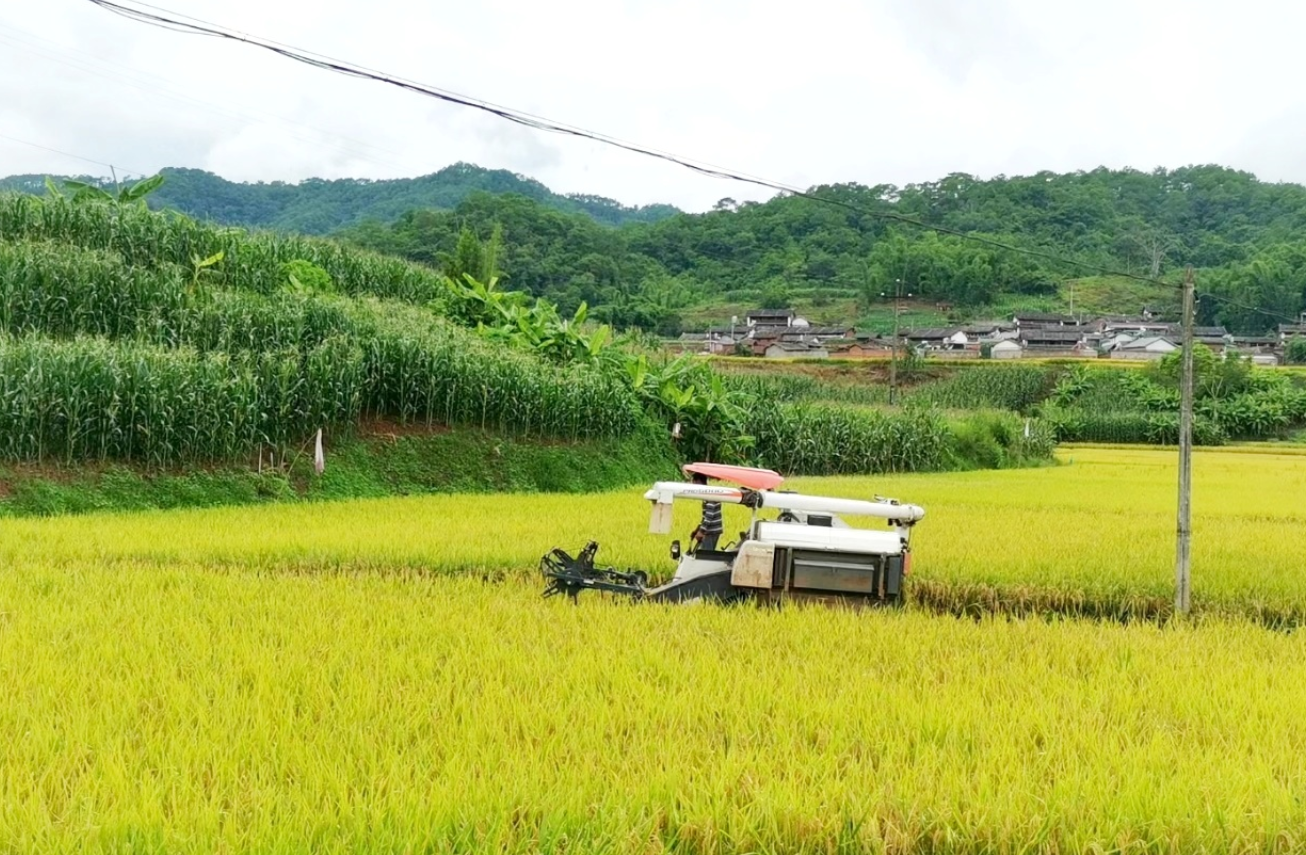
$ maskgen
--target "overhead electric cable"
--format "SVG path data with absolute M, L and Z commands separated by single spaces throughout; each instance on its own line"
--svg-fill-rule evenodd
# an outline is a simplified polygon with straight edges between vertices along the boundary
M 351 77 L 379 82 L 449 103 L 474 109 L 526 127 L 585 139 L 675 164 L 707 176 L 744 183 L 842 208 L 861 215 L 898 223 L 998 249 L 1104 275 L 1115 276 L 1176 289 L 1179 285 L 1139 274 L 1118 270 L 1036 249 L 1018 246 L 988 237 L 929 223 L 893 212 L 879 211 L 824 196 L 779 182 L 749 175 L 541 117 L 468 96 L 409 80 L 296 47 L 247 34 L 143 2 L 134 2 L 135 8 L 113 0 L 87 0 L 98 7 L 130 19 L 176 32 L 220 38 L 240 42 L 269 51 L 298 62 Z
M 1284 323 L 1294 325 L 1301 324 L 1302 317 L 1294 317 L 1260 307 L 1250 305 L 1220 294 L 1212 292 L 1200 292 L 1195 296 L 1198 301 L 1209 298 L 1245 311 L 1259 314 Z
M 126 173 L 135 173 L 143 176 L 145 172 L 89 158 L 43 145 L 4 134 L 0 134 L 0 139 L 42 150 L 87 163 L 107 167 L 112 170 L 122 169 Z
M 80 52 L 73 52 L 58 43 L 5 23 L 0 23 L 0 40 L 49 62 L 55 63 L 201 109 L 207 114 L 220 115 L 251 125 L 276 122 L 287 126 L 291 138 L 316 146 L 322 145 L 324 138 L 332 141 L 345 153 L 357 159 L 395 170 L 411 170 L 413 166 L 402 153 L 278 114 L 247 107 L 243 110 L 215 103 L 178 90 L 169 79 L 130 66 Z M 310 134 L 300 133 L 295 129 L 302 129 Z

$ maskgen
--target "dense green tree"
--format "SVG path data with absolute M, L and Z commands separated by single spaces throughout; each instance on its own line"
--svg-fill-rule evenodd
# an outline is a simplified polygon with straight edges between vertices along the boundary
M 1306 337 L 1299 336 L 1295 336 L 1288 341 L 1285 350 L 1285 354 L 1288 362 L 1294 364 L 1306 364 Z

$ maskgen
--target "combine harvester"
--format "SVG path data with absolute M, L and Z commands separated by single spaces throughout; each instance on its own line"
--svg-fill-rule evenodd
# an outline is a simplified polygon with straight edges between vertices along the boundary
M 785 479 L 772 470 L 696 462 L 682 467 L 687 475 L 695 473 L 739 485 L 735 487 L 676 482 L 657 482 L 644 495 L 653 504 L 650 533 L 667 534 L 672 530 L 672 504 L 677 500 L 745 505 L 753 511 L 749 526 L 736 542 L 719 549 L 682 552 L 678 539 L 671 544 L 671 558 L 679 563 L 671 581 L 651 588 L 643 571 L 622 571 L 594 566 L 598 543 L 590 542 L 575 558 L 558 548 L 542 558 L 540 568 L 549 581 L 545 596 L 567 594 L 574 599 L 583 590 L 609 591 L 641 600 L 677 602 L 708 600 L 727 602 L 750 600 L 767 603 L 802 600 L 855 605 L 902 602 L 903 581 L 910 568 L 910 529 L 925 516 L 923 508 L 876 496 L 873 501 L 816 496 L 776 490 Z M 850 527 L 839 515 L 876 517 L 889 521 L 889 528 L 879 530 Z M 766 511 L 776 511 L 775 519 L 763 519 Z

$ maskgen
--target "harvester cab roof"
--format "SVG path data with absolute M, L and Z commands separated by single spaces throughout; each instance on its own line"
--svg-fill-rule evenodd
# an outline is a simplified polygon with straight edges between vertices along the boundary
M 922 507 L 876 496 L 871 500 L 818 496 L 777 489 L 785 480 L 774 470 L 696 462 L 682 467 L 687 477 L 698 473 L 729 485 L 658 481 L 643 495 L 652 505 L 649 532 L 664 535 L 672 531 L 674 504 L 683 501 L 744 505 L 752 511 L 749 525 L 737 542 L 718 549 L 681 552 L 678 540 L 672 543 L 671 556 L 678 562 L 674 576 L 665 584 L 649 588 L 646 573 L 595 567 L 594 558 L 599 546 L 592 541 L 576 558 L 557 548 L 543 558 L 540 565 L 549 582 L 545 596 L 564 593 L 574 597 L 582 590 L 603 590 L 643 599 L 680 602 L 696 600 L 780 602 L 786 600 L 809 600 L 857 605 L 901 602 L 903 582 L 910 565 L 910 536 L 913 526 L 925 516 Z M 872 529 L 850 526 L 843 516 L 871 517 L 888 521 L 888 529 Z

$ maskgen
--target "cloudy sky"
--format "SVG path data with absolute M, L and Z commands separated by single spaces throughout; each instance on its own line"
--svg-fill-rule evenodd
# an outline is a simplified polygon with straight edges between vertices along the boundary
M 1217 162 L 1254 172 L 1264 179 L 1306 182 L 1306 87 L 1301 86 L 1300 35 L 1306 24 L 1306 3 L 1196 0 L 817 0 L 587 0 L 443 2 L 388 0 L 150 0 L 169 10 L 648 146 L 797 186 L 848 181 L 903 184 L 961 171 L 984 176 L 1127 166 L 1145 169 Z M 168 32 L 124 20 L 82 0 L 6 0 L 0 4 L 0 174 L 35 172 L 108 174 L 106 168 L 68 154 L 142 174 L 168 165 L 202 168 L 235 180 L 414 176 L 462 161 L 524 173 L 560 191 L 597 193 L 631 203 L 669 202 L 699 211 L 723 197 L 764 199 L 767 193 L 591 143 L 521 128 L 474 111 L 307 67 L 245 45 Z

